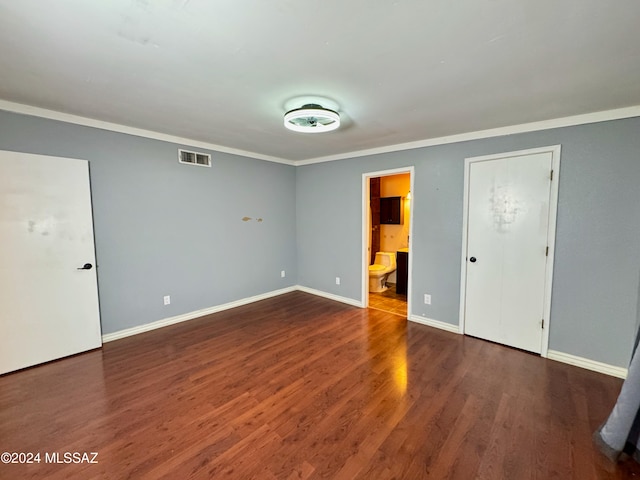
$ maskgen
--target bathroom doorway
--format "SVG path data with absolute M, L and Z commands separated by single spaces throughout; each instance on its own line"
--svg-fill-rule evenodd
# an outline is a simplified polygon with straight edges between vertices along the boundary
M 413 180 L 414 166 L 368 173 L 363 174 L 362 242 L 363 273 L 362 304 L 366 307 L 385 311 L 408 318 L 410 314 L 411 270 L 411 252 L 410 248 L 413 218 Z

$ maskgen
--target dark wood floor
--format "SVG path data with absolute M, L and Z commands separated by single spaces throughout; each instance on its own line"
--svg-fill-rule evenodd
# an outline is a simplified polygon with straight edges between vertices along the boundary
M 0 479 L 133 478 L 328 479 L 622 479 L 640 475 L 636 463 L 611 464 L 592 447 L 591 434 L 610 412 L 622 381 L 497 345 L 427 327 L 381 311 L 360 309 L 297 292 L 103 345 L 103 349 L 0 377 L 0 451 L 42 453 L 42 464 L 0 465 Z M 97 464 L 44 464 L 44 452 L 88 452 L 98 452 Z

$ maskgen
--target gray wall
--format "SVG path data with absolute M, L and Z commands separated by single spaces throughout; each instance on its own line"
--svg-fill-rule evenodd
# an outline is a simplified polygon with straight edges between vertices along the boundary
M 213 158 L 211 169 L 177 163 L 177 145 L 164 142 L 0 111 L 0 149 L 89 160 L 93 203 L 100 302 L 103 333 L 109 333 L 173 316 L 246 298 L 296 284 L 295 201 L 295 167 L 211 151 Z M 163 306 L 163 295 L 171 295 L 172 305 Z M 245 216 L 264 220 L 243 222 Z M 286 278 L 279 277 L 281 269 L 287 272 Z
M 0 111 L 0 149 L 90 160 L 103 333 L 108 333 L 298 284 L 359 301 L 361 286 L 361 173 L 415 165 L 413 198 L 414 220 L 411 248 L 413 259 L 413 314 L 453 324 L 458 324 L 464 157 L 562 144 L 559 202 L 550 341 L 551 349 L 626 368 L 640 316 L 640 118 L 536 132 L 304 166 L 296 168 L 213 151 L 212 169 L 177 164 L 175 144 Z M 432 306 L 422 304 L 422 294 L 432 294 Z M 172 295 L 172 306 L 162 306 L 162 296 Z M 244 216 L 265 220 L 242 222 Z M 342 278 L 341 286 L 334 285 L 336 275 Z M 282 269 L 287 271 L 286 279 L 279 278 Z
M 411 247 L 413 258 L 413 314 L 457 325 L 459 320 L 460 260 L 462 244 L 463 170 L 466 157 L 561 144 L 562 148 L 550 342 L 550 349 L 622 367 L 627 367 L 639 316 L 640 259 L 640 118 L 635 118 L 419 149 L 298 167 L 296 174 L 298 273 L 299 284 L 356 300 L 361 298 L 361 185 L 362 173 L 415 165 L 415 174 L 412 204 L 414 219 Z M 422 300 L 423 293 L 432 294 L 432 305 L 425 305 Z M 335 285 L 335 276 L 342 276 L 342 285 Z

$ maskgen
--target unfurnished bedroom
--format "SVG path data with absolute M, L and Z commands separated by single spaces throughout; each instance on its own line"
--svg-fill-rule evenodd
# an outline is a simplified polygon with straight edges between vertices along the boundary
M 640 352 L 640 29 L 640 3 L 633 1 L 446 1 L 341 2 L 158 0 L 80 1 L 0 0 L 0 478 L 14 479 L 497 479 L 617 480 L 640 477 Z

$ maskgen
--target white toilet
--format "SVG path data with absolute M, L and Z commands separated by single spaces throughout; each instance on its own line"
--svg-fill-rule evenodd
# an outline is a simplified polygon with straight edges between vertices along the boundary
M 389 274 L 396 270 L 396 259 L 395 252 L 377 252 L 375 258 L 375 263 L 369 266 L 369 292 L 383 292 L 387 290 L 386 283 Z

